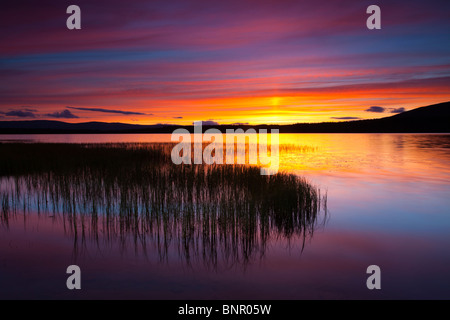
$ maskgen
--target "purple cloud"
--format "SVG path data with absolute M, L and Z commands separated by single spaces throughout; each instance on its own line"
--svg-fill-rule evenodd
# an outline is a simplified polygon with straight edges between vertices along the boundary
M 369 112 L 381 113 L 385 112 L 386 109 L 382 107 L 376 106 L 372 106 L 364 111 Z
M 60 112 L 56 112 L 44 115 L 46 116 L 54 118 L 61 118 L 70 119 L 79 118 L 79 117 L 75 115 L 68 110 L 67 109 L 65 110 Z
M 232 125 L 242 126 L 249 125 L 249 123 L 247 122 L 244 123 L 240 122 L 235 122 L 237 123 L 232 123 Z
M 405 111 L 405 108 L 401 107 L 399 108 L 392 108 L 390 111 L 390 113 L 401 113 Z
M 153 114 L 149 114 L 137 112 L 128 111 L 116 110 L 107 109 L 97 108 L 90 108 L 72 107 L 67 107 L 67 108 L 79 110 L 84 111 L 100 112 L 107 113 L 112 113 L 128 115 L 151 115 Z
M 26 112 L 37 112 L 37 110 L 30 107 L 24 106 L 19 109 Z M 12 111 L 13 111 L 13 109 L 9 109 Z
M 342 120 L 357 120 L 362 118 L 356 117 L 331 117 L 331 119 Z
M 16 110 L 7 112 L 1 114 L 7 115 L 5 116 L 24 118 L 36 118 L 36 114 L 33 113 L 35 112 L 25 110 Z
M 202 121 L 202 125 L 205 126 L 215 126 L 219 125 L 219 123 L 215 121 L 211 120 L 206 120 L 208 121 Z

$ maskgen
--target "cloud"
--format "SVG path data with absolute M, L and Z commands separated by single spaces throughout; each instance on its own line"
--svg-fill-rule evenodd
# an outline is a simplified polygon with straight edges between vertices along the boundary
M 267 102 L 271 108 L 269 97 L 280 97 L 279 103 L 285 105 L 301 100 L 312 121 L 320 121 L 333 115 L 346 114 L 332 112 L 362 110 L 369 105 L 426 105 L 430 101 L 443 101 L 448 98 L 449 78 L 448 46 L 444 46 L 446 19 L 450 2 L 444 5 L 442 0 L 432 0 L 436 5 L 420 5 L 420 1 L 414 0 L 414 5 L 405 6 L 396 2 L 390 6 L 390 14 L 383 17 L 383 22 L 396 30 L 374 40 L 377 52 L 367 50 L 368 41 L 356 41 L 367 37 L 367 28 L 361 26 L 361 17 L 366 16 L 364 3 L 354 4 L 348 0 L 327 3 L 298 1 L 259 1 L 256 12 L 253 1 L 231 0 L 204 6 L 204 0 L 192 0 L 188 6 L 182 0 L 174 0 L 180 4 L 139 0 L 128 3 L 117 1 L 80 1 L 88 3 L 89 12 L 104 12 L 89 18 L 89 32 L 70 33 L 70 38 L 61 28 L 60 5 L 41 5 L 37 2 L 27 5 L 27 11 L 11 2 L 2 6 L 8 13 L 2 18 L 3 28 L 16 30 L 1 51 L 2 73 L 8 76 L 8 94 L 2 97 L 3 107 L 16 104 L 36 106 L 43 113 L 53 112 L 51 104 L 60 101 L 68 101 L 57 109 L 70 105 L 106 108 L 98 113 L 68 109 L 80 115 L 110 116 L 114 113 L 102 113 L 111 107 L 126 111 L 153 112 L 158 116 L 155 121 L 170 121 L 171 114 L 179 114 L 181 104 L 192 118 L 249 119 L 257 115 L 278 116 L 274 107 L 268 115 Z M 27 22 L 35 18 L 47 22 L 28 24 L 17 30 L 17 15 Z M 287 112 L 279 121 L 301 122 L 303 113 L 291 116 Z M 336 36 L 346 38 L 345 46 L 335 47 Z M 400 35 L 403 45 L 392 50 L 391 43 L 397 43 Z M 410 31 L 412 27 L 424 31 L 418 36 Z M 150 100 L 159 106 L 145 109 Z M 144 115 L 124 115 L 128 118 L 144 118 Z M 389 110 L 382 114 L 366 113 L 371 116 L 385 116 Z M 114 12 L 123 13 L 119 20 Z M 300 73 L 299 66 L 306 66 Z M 165 119 L 159 113 L 170 116 Z
M 67 107 L 67 108 L 84 111 L 100 112 L 107 113 L 112 113 L 128 115 L 152 115 L 154 114 L 149 114 L 137 112 L 128 111 L 116 110 L 107 109 L 97 108 L 90 108 L 72 107 Z
M 347 116 L 349 117 L 331 117 L 331 119 L 342 120 L 357 120 L 362 118 L 358 117 L 353 117 Z
M 179 116 L 177 117 L 171 117 L 174 119 L 183 119 L 183 117 Z
M 233 125 L 242 126 L 249 125 L 249 123 L 247 122 L 243 123 L 241 122 L 238 122 L 230 124 Z
M 62 118 L 69 119 L 80 118 L 69 111 L 70 110 L 65 109 L 64 111 L 51 113 L 50 114 L 46 114 L 44 115 L 50 117 L 55 118 Z
M 397 108 L 385 108 L 377 106 L 372 106 L 364 111 L 369 112 L 382 113 L 386 112 L 395 113 L 401 113 L 405 111 L 405 108 L 401 107 Z
M 392 108 L 390 109 L 390 113 L 401 113 L 405 111 L 405 108 L 401 107 L 399 108 Z
M 26 112 L 37 112 L 37 109 L 32 108 L 28 106 L 24 106 L 20 107 L 20 110 Z M 16 111 L 15 109 L 11 109 L 11 108 L 8 110 L 12 111 Z
M 2 112 L 2 114 L 8 116 L 12 117 L 27 118 L 36 118 L 36 114 L 33 113 L 35 112 L 30 111 L 26 111 L 30 109 L 26 109 L 22 110 L 17 110 L 6 112 L 7 113 Z
M 376 106 L 372 106 L 364 111 L 369 112 L 382 113 L 386 111 L 386 109 L 382 107 Z
M 212 120 L 208 120 L 206 121 L 202 121 L 202 125 L 207 126 L 217 126 L 220 124 L 217 122 Z

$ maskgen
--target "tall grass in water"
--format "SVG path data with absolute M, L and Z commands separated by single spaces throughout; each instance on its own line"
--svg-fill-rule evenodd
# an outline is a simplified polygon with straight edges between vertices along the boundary
M 255 257 L 264 255 L 268 238 L 299 239 L 301 248 L 321 222 L 320 212 L 326 213 L 326 195 L 321 195 L 320 191 L 298 176 L 281 173 L 270 176 L 261 176 L 259 167 L 243 165 L 172 165 L 170 154 L 174 144 L 37 144 L 5 143 L 0 145 L 0 199 L 2 203 L 1 222 L 6 225 L 11 217 L 19 212 L 26 215 L 33 213 L 53 215 L 62 221 L 65 229 L 75 239 L 85 241 L 87 237 L 96 241 L 119 241 L 125 250 L 131 244 L 125 240 L 132 238 L 135 248 L 153 246 L 161 260 L 167 260 L 172 249 L 188 264 L 200 260 L 207 265 L 215 268 L 220 264 L 229 265 L 248 262 Z

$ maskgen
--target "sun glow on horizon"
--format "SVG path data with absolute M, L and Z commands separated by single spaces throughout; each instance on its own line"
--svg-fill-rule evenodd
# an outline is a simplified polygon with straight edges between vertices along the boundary
M 111 14 L 97 15 L 94 22 L 89 20 L 82 31 L 61 32 L 61 15 L 36 2 L 25 13 L 20 6 L 10 5 L 8 17 L 20 16 L 29 23 L 21 24 L 14 18 L 4 20 L 6 30 L 13 30 L 0 53 L 3 79 L 0 106 L 0 121 L 33 120 L 52 120 L 68 122 L 117 122 L 148 125 L 159 124 L 191 125 L 193 121 L 211 121 L 222 124 L 236 123 L 267 124 L 309 123 L 377 118 L 391 115 L 389 111 L 381 113 L 369 111 L 373 107 L 388 110 L 407 110 L 450 100 L 450 74 L 448 33 L 450 22 L 443 4 L 433 7 L 427 2 L 426 8 L 417 0 L 415 4 L 407 7 L 391 4 L 382 30 L 368 31 L 361 21 L 365 14 L 364 5 L 359 4 L 361 10 L 355 10 L 354 5 L 343 5 L 339 2 L 330 2 L 325 5 L 314 2 L 295 1 L 289 4 L 272 1 L 258 3 L 256 11 L 253 3 L 244 1 L 228 1 L 216 6 L 189 6 L 183 1 L 142 3 L 138 1 L 133 3 L 109 2 L 109 10 L 123 12 L 120 24 Z M 103 4 L 90 1 L 90 12 L 104 12 Z M 42 15 L 46 18 L 42 21 L 35 18 Z M 180 19 L 181 11 L 186 19 Z

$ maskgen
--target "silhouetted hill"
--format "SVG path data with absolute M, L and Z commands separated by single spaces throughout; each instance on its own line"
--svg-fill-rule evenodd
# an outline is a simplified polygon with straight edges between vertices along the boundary
M 280 132 L 303 132 L 344 133 L 408 133 L 450 133 L 450 102 L 445 102 L 437 104 L 418 108 L 388 117 L 377 119 L 340 122 L 333 122 L 314 124 L 297 124 L 280 127 Z
M 44 120 L 34 120 L 30 121 L 0 121 L 0 133 L 114 133 L 129 132 L 133 131 L 158 129 L 164 126 L 159 124 L 147 126 L 122 123 L 87 122 L 85 123 L 68 123 L 60 121 Z
M 260 129 L 279 129 L 281 133 L 450 133 L 450 102 L 445 102 L 437 104 L 418 108 L 388 117 L 378 119 L 337 122 L 311 123 L 301 123 L 289 125 L 269 125 L 247 126 L 225 125 L 213 126 L 223 132 L 227 129 L 232 129 L 241 128 L 245 130 L 249 128 Z M 193 133 L 193 126 L 184 126 L 157 124 L 158 125 L 140 125 L 120 123 L 114 123 L 92 122 L 71 124 L 59 121 L 36 120 L 32 121 L 0 121 L 0 134 L 45 133 L 171 133 L 177 128 L 185 128 Z M 212 126 L 204 126 L 204 130 L 211 127 Z

